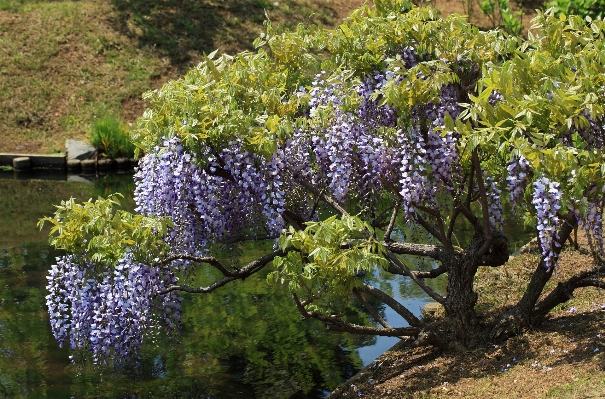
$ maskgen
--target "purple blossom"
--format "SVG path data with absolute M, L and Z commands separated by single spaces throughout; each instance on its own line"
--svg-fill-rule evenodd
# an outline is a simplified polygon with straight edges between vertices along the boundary
M 556 248 L 560 247 L 558 232 L 560 222 L 558 213 L 561 208 L 560 202 L 562 194 L 559 183 L 549 180 L 547 177 L 543 176 L 533 183 L 534 190 L 532 203 L 536 209 L 538 236 L 546 268 L 549 270 L 556 266 L 557 256 Z

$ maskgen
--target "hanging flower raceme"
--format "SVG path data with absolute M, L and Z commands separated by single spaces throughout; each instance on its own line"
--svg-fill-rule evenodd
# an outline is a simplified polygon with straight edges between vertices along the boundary
M 557 241 L 559 237 L 557 232 L 560 225 L 560 221 L 558 216 L 558 212 L 561 208 L 560 202 L 562 194 L 559 183 L 554 181 L 549 180 L 546 176 L 542 176 L 533 183 L 534 192 L 532 202 L 536 210 L 538 235 L 543 258 L 547 269 L 550 270 L 556 265 L 557 255 L 554 248 L 560 247 L 560 243 Z

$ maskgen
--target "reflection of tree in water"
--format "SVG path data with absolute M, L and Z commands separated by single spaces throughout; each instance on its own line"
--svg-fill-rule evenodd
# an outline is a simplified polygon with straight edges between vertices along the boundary
M 36 396 L 36 392 L 47 392 L 47 388 L 50 383 L 49 377 L 54 371 L 48 367 L 47 358 L 51 346 L 56 346 L 52 341 L 47 313 L 44 304 L 45 292 L 43 288 L 49 259 L 53 259 L 59 252 L 45 245 L 26 244 L 22 247 L 0 250 L 0 397 L 12 398 Z M 67 354 L 64 350 L 61 357 Z
M 321 397 L 320 389 L 332 389 L 359 370 L 361 362 L 354 349 L 362 344 L 364 338 L 326 333 L 324 325 L 312 320 L 301 320 L 286 290 L 270 290 L 263 276 L 253 276 L 243 284 L 235 284 L 221 295 L 193 296 L 185 302 L 185 315 L 192 318 L 186 320 L 184 334 L 198 345 L 198 353 L 228 356 L 234 362 L 228 371 L 252 386 L 256 397 Z M 207 365 L 207 361 L 200 364 Z
M 95 199 L 100 196 L 105 198 L 109 195 L 117 192 L 122 194 L 124 196 L 120 200 L 123 209 L 130 211 L 133 211 L 136 205 L 133 198 L 135 186 L 133 178 L 131 174 L 125 174 L 123 175 L 110 175 L 100 176 L 91 186 L 91 197 Z
M 310 398 L 322 396 L 322 390 L 331 389 L 361 369 L 361 362 L 355 349 L 366 342 L 368 338 L 326 333 L 324 326 L 317 322 L 301 320 L 286 290 L 272 289 L 260 275 L 253 276 L 244 283 L 224 287 L 222 295 L 194 296 L 185 300 L 183 333 L 180 344 L 162 341 L 156 345 L 147 345 L 138 363 L 131 368 L 122 370 L 95 368 L 91 364 L 75 367 L 68 362 L 68 349 L 58 349 L 51 335 L 45 303 L 46 274 L 49 265 L 58 253 L 44 244 L 31 244 L 0 251 L 0 397 L 18 397 L 33 396 L 94 398 L 136 397 L 239 398 Z

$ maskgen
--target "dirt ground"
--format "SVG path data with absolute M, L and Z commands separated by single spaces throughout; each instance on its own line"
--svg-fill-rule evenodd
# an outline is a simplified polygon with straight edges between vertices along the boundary
M 433 347 L 407 349 L 404 342 L 400 342 L 335 391 L 330 398 L 488 398 L 605 398 L 605 291 L 594 288 L 577 289 L 575 298 L 557 307 L 541 326 L 530 330 L 520 331 L 519 335 L 499 345 L 488 341 L 469 351 L 445 352 Z M 500 268 L 481 268 L 476 280 L 475 288 L 479 295 L 477 309 L 481 320 L 488 320 L 518 299 L 538 261 L 537 248 L 532 247 L 525 253 L 517 256 Z M 592 257 L 568 247 L 562 254 L 557 271 L 545 291 L 547 293 L 559 282 L 567 279 L 580 270 L 584 270 L 592 261 Z M 580 239 L 580 248 L 587 249 L 587 243 Z

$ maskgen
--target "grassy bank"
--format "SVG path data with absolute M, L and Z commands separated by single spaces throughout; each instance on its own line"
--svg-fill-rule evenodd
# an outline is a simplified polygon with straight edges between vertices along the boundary
M 262 30 L 266 14 L 273 22 L 291 25 L 308 21 L 334 26 L 354 8 L 362 4 L 361 0 L 341 2 L 327 0 L 309 1 L 227 0 L 223 1 L 169 0 L 102 0 L 58 1 L 0 0 L 0 152 L 27 152 L 48 153 L 64 151 L 65 138 L 87 138 L 90 127 L 96 118 L 109 114 L 120 117 L 127 124 L 134 122 L 145 108 L 141 96 L 144 91 L 159 87 L 169 80 L 179 77 L 199 62 L 203 54 L 215 51 L 233 54 L 251 47 L 252 42 Z

